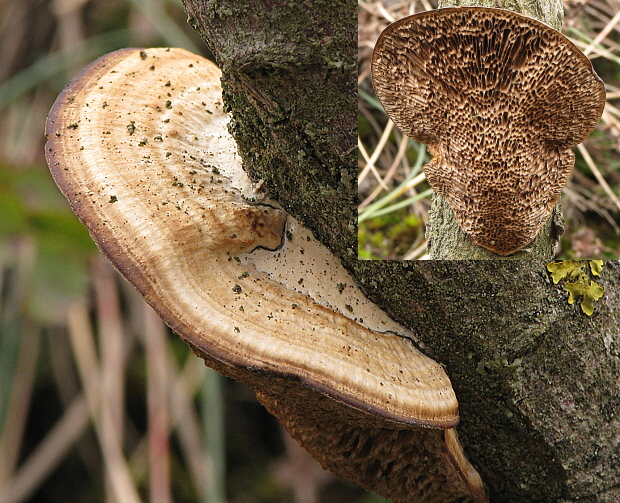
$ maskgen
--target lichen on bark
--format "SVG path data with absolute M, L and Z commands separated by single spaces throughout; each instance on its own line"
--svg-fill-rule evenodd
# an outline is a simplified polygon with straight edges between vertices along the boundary
M 616 379 L 620 372 L 620 292 L 608 290 L 620 278 L 620 264 L 608 261 L 600 281 L 606 292 L 592 317 L 585 316 L 577 304 L 569 305 L 560 285 L 553 285 L 542 261 L 429 261 L 419 262 L 357 261 L 357 276 L 373 299 L 395 318 L 414 328 L 419 339 L 431 356 L 445 364 L 460 403 L 461 421 L 459 432 L 467 453 L 486 483 L 493 503 L 569 502 L 608 503 L 619 501 L 620 473 L 620 445 L 617 436 L 620 426 L 620 388 Z

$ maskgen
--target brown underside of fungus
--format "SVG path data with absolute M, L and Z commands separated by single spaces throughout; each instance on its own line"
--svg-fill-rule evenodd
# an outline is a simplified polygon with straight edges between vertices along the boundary
M 48 118 L 46 156 L 55 180 L 103 253 L 207 364 L 254 387 L 260 400 L 281 420 L 291 434 L 327 468 L 397 502 L 438 502 L 484 501 L 482 482 L 457 443 L 453 427 L 458 423 L 457 401 L 444 368 L 417 349 L 412 332 L 395 322 L 366 299 L 342 266 L 303 226 L 254 188 L 243 170 L 223 111 L 219 71 L 211 62 L 180 49 L 126 49 L 105 56 L 87 67 L 60 95 Z
M 532 241 L 551 213 L 575 163 L 571 147 L 583 141 L 594 129 L 602 113 L 605 101 L 605 89 L 587 57 L 558 31 L 534 19 L 506 10 L 476 7 L 457 7 L 425 12 L 401 19 L 384 30 L 376 43 L 372 63 L 373 86 L 388 115 L 406 135 L 427 145 L 433 157 L 423 170 L 433 189 L 447 200 L 454 211 L 462 229 L 475 243 L 501 255 L 507 255 L 524 248 Z

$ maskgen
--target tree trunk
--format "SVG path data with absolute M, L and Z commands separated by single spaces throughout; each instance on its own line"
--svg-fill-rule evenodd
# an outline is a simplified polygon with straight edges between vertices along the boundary
M 437 194 L 433 194 L 431 207 L 425 233 L 427 242 L 429 255 L 432 260 L 539 260 L 548 261 L 553 259 L 560 238 L 564 231 L 564 221 L 560 203 L 555 204 L 552 213 L 531 244 L 525 248 L 507 256 L 502 256 L 475 244 L 471 240 L 462 230 L 454 212 L 445 198 Z
M 502 8 L 521 13 L 528 16 L 543 22 L 559 31 L 561 30 L 564 16 L 563 5 L 561 0 L 439 0 L 439 7 L 472 6 L 476 6 L 492 8 Z
M 550 280 L 543 261 L 520 262 L 480 261 L 387 262 L 359 261 L 357 276 L 376 302 L 396 318 L 413 328 L 434 357 L 446 366 L 459 400 L 461 413 L 460 435 L 470 459 L 478 469 L 489 489 L 491 502 L 505 503 L 548 502 L 616 502 L 620 501 L 620 333 L 620 264 L 607 261 L 599 282 L 605 289 L 606 295 L 598 302 L 593 317 L 585 316 L 577 303 L 569 306 L 566 292 Z
M 214 55 L 223 73 L 222 83 L 226 107 L 233 117 L 231 131 L 237 141 L 246 170 L 254 180 L 264 180 L 264 188 L 291 213 L 313 230 L 316 236 L 339 256 L 356 257 L 357 175 L 356 163 L 357 105 L 357 17 L 355 0 L 303 1 L 263 0 L 259 2 L 227 0 L 184 0 L 190 23 L 198 30 Z
M 259 2 L 184 0 L 191 19 L 200 30 L 224 72 L 225 100 L 234 117 L 233 129 L 247 168 L 255 178 L 264 178 L 267 189 L 341 258 L 372 298 L 398 320 L 413 328 L 429 354 L 446 366 L 460 402 L 461 418 L 460 435 L 467 453 L 488 486 L 491 503 L 561 502 L 618 503 L 620 498 L 620 294 L 614 286 L 620 284 L 620 264 L 608 261 L 598 282 L 605 288 L 605 296 L 595 304 L 595 313 L 589 317 L 580 310 L 579 303 L 568 305 L 566 292 L 552 283 L 542 261 L 381 262 L 356 260 L 355 193 L 356 167 L 355 150 L 355 54 L 356 4 L 351 0 L 289 2 L 270 0 Z

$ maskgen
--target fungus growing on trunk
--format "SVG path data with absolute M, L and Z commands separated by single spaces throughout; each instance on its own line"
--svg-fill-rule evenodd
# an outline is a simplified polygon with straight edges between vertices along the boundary
M 241 166 L 222 105 L 219 70 L 211 62 L 180 49 L 128 49 L 109 54 L 87 67 L 60 95 L 48 118 L 46 156 L 55 180 L 103 253 L 208 365 L 255 388 L 259 399 L 281 420 L 291 434 L 329 469 L 395 501 L 452 502 L 467 498 L 485 501 L 480 477 L 465 458 L 452 429 L 458 422 L 457 400 L 443 367 L 417 349 L 412 332 L 395 322 L 365 298 L 338 260 L 293 218 L 253 187 Z
M 373 86 L 387 113 L 404 134 L 427 145 L 433 158 L 423 169 L 432 188 L 450 204 L 462 229 L 475 243 L 501 255 L 508 255 L 526 247 L 535 237 L 551 213 L 572 170 L 575 159 L 570 147 L 581 143 L 594 129 L 604 109 L 605 89 L 587 57 L 558 31 L 534 19 L 506 10 L 476 7 L 457 7 L 425 12 L 398 20 L 383 31 L 376 44 L 372 61 Z

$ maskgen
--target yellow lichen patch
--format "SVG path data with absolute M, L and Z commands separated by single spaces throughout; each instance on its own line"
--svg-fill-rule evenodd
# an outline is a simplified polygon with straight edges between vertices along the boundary
M 564 261 L 551 262 L 547 265 L 547 269 L 550 273 L 554 283 L 557 284 L 564 279 L 565 282 L 563 287 L 569 294 L 568 303 L 572 304 L 581 296 L 581 309 L 586 315 L 591 316 L 594 311 L 594 302 L 600 299 L 604 294 L 604 289 L 598 284 L 592 280 L 590 276 L 600 276 L 603 266 L 603 261 L 599 260 L 581 261 L 568 260 Z

